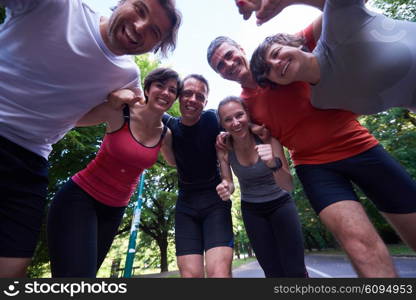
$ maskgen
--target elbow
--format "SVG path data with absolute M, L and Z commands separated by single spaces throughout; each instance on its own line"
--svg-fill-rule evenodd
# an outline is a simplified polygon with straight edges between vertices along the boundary
M 169 166 L 174 167 L 176 167 L 176 161 L 174 160 L 169 159 L 165 159 L 165 160 Z
M 285 187 L 283 187 L 287 192 L 292 193 L 294 189 L 293 184 L 289 184 Z
M 287 183 L 286 183 L 284 188 L 287 192 L 292 193 L 294 190 L 294 186 L 292 178 L 290 178 Z

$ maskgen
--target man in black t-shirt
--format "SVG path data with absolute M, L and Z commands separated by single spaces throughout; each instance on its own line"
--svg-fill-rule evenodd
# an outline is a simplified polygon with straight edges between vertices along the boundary
M 208 277 L 231 277 L 231 265 L 233 253 L 233 237 L 231 215 L 231 201 L 221 201 L 216 191 L 216 187 L 221 181 L 217 160 L 215 145 L 216 138 L 220 131 L 220 127 L 214 110 L 203 111 L 206 104 L 209 88 L 207 80 L 201 75 L 193 74 L 186 77 L 183 81 L 183 88 L 179 98 L 180 104 L 181 118 L 175 118 L 165 114 L 164 121 L 172 132 L 172 151 L 161 151 L 168 163 L 177 167 L 179 176 L 179 193 L 176 206 L 175 223 L 175 237 L 177 262 L 182 277 L 204 277 L 205 271 Z M 206 269 L 204 271 L 204 253 Z

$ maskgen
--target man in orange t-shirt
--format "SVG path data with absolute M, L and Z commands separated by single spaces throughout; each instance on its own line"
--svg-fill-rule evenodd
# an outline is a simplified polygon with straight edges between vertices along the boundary
M 405 170 L 379 145 L 377 140 L 356 120 L 357 115 L 350 112 L 339 110 L 320 110 L 313 108 L 310 102 L 310 85 L 303 82 L 296 82 L 289 85 L 263 89 L 257 86 L 250 73 L 248 61 L 242 48 L 234 41 L 226 37 L 218 37 L 209 45 L 207 59 L 212 68 L 224 78 L 240 83 L 243 89 L 241 95 L 247 105 L 253 122 L 265 125 L 284 147 L 289 149 L 299 177 L 312 206 L 323 222 L 334 235 L 349 256 L 359 276 L 366 277 L 393 277 L 397 275 L 387 248 L 369 220 L 353 189 L 352 182 L 358 185 L 369 197 L 407 243 L 415 246 L 412 236 L 416 229 L 414 218 L 416 210 L 416 184 Z M 308 48 L 313 49 L 321 29 L 321 20 L 319 19 L 297 35 L 305 41 Z

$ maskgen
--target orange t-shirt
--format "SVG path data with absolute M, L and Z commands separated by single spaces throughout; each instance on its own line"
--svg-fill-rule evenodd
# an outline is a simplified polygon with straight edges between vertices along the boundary
M 260 88 L 252 89 L 244 88 L 241 95 L 247 106 L 253 123 L 264 124 L 270 130 L 272 135 L 278 139 L 282 145 L 289 149 L 295 165 L 306 164 L 321 164 L 348 158 L 363 152 L 377 145 L 378 141 L 356 120 L 357 115 L 349 111 L 337 110 L 322 110 L 312 107 L 310 100 L 311 93 L 309 84 L 304 82 L 295 82 L 291 84 L 274 88 Z M 315 46 L 311 25 L 302 32 L 307 41 L 307 45 L 312 50 Z

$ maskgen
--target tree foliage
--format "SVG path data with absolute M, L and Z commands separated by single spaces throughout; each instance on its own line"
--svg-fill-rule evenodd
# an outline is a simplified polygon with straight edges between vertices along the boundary
M 372 0 L 371 3 L 374 6 L 382 10 L 384 14 L 390 17 L 397 19 L 412 21 L 416 21 L 416 0 Z
M 5 10 L 1 5 L 0 7 L 0 24 L 3 23 L 5 16 Z

